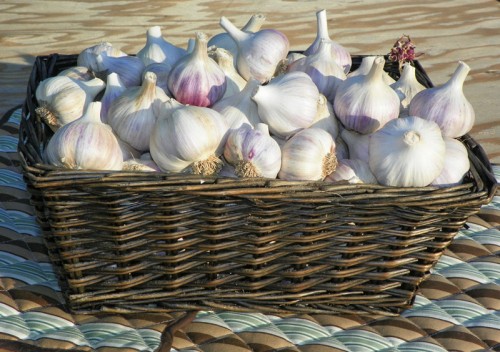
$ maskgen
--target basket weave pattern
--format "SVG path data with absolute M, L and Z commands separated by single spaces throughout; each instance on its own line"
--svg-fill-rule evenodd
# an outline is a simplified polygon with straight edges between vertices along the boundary
M 76 55 L 52 55 L 37 58 L 28 87 L 28 95 L 23 111 L 19 148 L 25 177 L 50 256 L 72 311 L 83 313 L 105 311 L 126 313 L 140 311 L 163 312 L 185 310 L 228 310 L 273 313 L 321 313 L 338 312 L 396 314 L 411 306 L 417 289 L 465 221 L 493 196 L 496 185 L 488 160 L 480 146 L 468 135 L 462 139 L 470 154 L 472 167 L 462 185 L 448 188 L 402 188 L 363 184 L 302 182 L 262 179 L 231 179 L 160 173 L 79 171 L 58 169 L 43 163 L 43 148 L 53 133 L 36 117 L 34 91 L 40 81 L 76 64 Z M 433 85 L 417 61 L 417 78 L 426 86 Z M 394 75 L 398 65 L 387 62 L 386 69 Z M 362 57 L 353 57 L 354 69 Z

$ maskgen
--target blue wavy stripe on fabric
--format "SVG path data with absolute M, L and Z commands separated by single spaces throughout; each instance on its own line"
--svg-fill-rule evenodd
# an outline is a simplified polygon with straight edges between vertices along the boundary
M 296 318 L 288 318 L 275 321 L 274 320 L 274 324 L 295 344 L 302 345 L 315 341 L 330 337 L 328 330 L 324 327 L 320 325 L 314 323 L 308 320 Z
M 70 342 L 78 346 L 89 346 L 89 344 L 82 332 L 78 328 L 74 326 L 67 327 L 59 327 L 53 328 L 47 332 L 39 331 L 37 335 L 30 336 L 29 339 L 34 341 L 42 339 L 52 339 Z
M 24 182 L 22 174 L 11 170 L 5 169 L 0 169 L 0 186 L 5 187 L 9 187 L 19 189 L 25 191 L 27 190 L 26 183 Z
M 19 126 L 22 119 L 22 113 L 21 109 L 17 109 L 12 113 L 7 122 L 8 123 L 13 124 Z
M 5 153 L 12 153 L 17 152 L 18 140 L 18 138 L 11 136 L 0 136 L 0 152 Z
M 5 317 L 0 317 L 0 330 L 3 334 L 7 334 L 15 337 L 21 340 L 25 340 L 29 337 L 30 333 L 30 329 L 21 315 L 20 315 L 18 311 L 16 315 L 12 315 Z
M 462 324 L 466 322 L 491 313 L 492 312 L 484 307 L 472 302 L 465 301 L 461 300 L 448 299 L 441 301 L 437 301 L 436 304 Z
M 140 334 L 138 334 L 136 330 L 122 325 L 110 323 L 89 323 L 80 326 L 80 331 L 82 332 L 93 348 L 98 348 L 108 346 L 108 347 L 135 348 L 141 351 L 151 351 L 147 345 L 142 339 Z
M 491 314 L 482 315 L 464 322 L 463 325 L 468 328 L 481 327 L 489 328 L 494 329 L 500 329 L 500 316 L 494 313 L 489 313 Z
M 39 267 L 38 263 L 32 261 L 26 260 L 26 261 L 19 263 L 8 265 L 4 265 L 0 266 L 0 278 L 11 278 L 25 283 L 28 285 L 44 285 L 48 281 L 43 271 Z
M 402 312 L 401 316 L 406 318 L 417 317 L 431 318 L 448 322 L 455 325 L 459 325 L 459 321 L 449 314 L 443 309 L 437 305 L 432 301 L 421 295 L 416 295 L 414 305 L 409 309 Z
M 155 330 L 151 329 L 139 329 L 137 330 L 140 335 L 142 339 L 149 348 L 152 352 L 153 351 L 158 348 L 161 342 L 161 333 Z M 177 351 L 174 349 L 172 349 L 172 352 Z
M 476 226 L 471 226 L 474 224 L 471 224 L 470 228 L 466 230 L 466 229 L 461 230 L 459 234 L 461 233 L 461 236 L 466 236 L 483 245 L 492 245 L 500 247 L 500 229 L 496 228 L 479 228 Z
M 386 349 L 392 349 L 392 351 L 396 351 L 393 344 L 388 340 L 381 336 L 375 333 L 369 331 L 361 330 L 349 330 L 339 331 L 333 335 L 351 351 L 380 351 Z
M 7 210 L 0 207 L 0 227 L 3 227 L 19 233 L 20 234 L 24 234 L 36 237 L 40 236 L 41 230 L 35 216 L 25 213 L 21 211 L 13 210 Z
M 433 343 L 421 341 L 410 341 L 412 342 L 407 342 L 403 343 L 397 347 L 397 351 L 404 352 L 448 352 L 448 350 L 444 348 Z M 384 350 L 379 352 L 388 352 Z
M 500 264 L 488 261 L 478 261 L 480 260 L 476 261 L 470 262 L 470 265 L 474 267 L 475 269 L 479 271 L 485 276 L 492 282 L 499 284 L 500 284 Z
M 457 264 L 449 266 L 445 266 L 438 268 L 436 268 L 434 272 L 436 272 L 445 277 L 450 278 L 456 278 L 467 279 L 478 283 L 485 284 L 494 282 L 484 273 L 469 263 L 462 262 Z

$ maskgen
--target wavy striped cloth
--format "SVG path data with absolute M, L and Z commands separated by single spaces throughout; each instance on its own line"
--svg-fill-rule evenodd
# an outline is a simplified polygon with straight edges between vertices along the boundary
M 470 351 L 500 351 L 500 195 L 468 221 L 468 228 L 461 231 L 437 264 L 430 278 L 423 283 L 412 308 L 397 317 L 342 315 L 314 315 L 280 316 L 227 312 L 200 312 L 191 323 L 174 334 L 171 351 L 200 351 L 231 352 L 257 351 L 318 352 L 357 351 L 409 352 Z M 55 274 L 49 261 L 18 165 L 17 152 L 17 130 L 21 116 L 17 110 L 2 119 L 0 136 L 0 351 L 80 351 L 121 352 L 155 351 L 160 347 L 162 330 L 177 316 L 164 314 L 93 315 L 73 315 L 67 312 Z M 495 174 L 500 180 L 500 166 L 495 166 Z

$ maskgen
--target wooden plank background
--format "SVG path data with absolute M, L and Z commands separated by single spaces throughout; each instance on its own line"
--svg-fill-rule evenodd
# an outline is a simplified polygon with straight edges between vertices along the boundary
M 417 46 L 417 50 L 426 53 L 420 60 L 434 84 L 444 83 L 454 71 L 458 60 L 464 61 L 472 67 L 463 91 L 476 110 L 476 123 L 471 135 L 484 146 L 493 162 L 500 163 L 500 2 L 493 0 L 427 0 L 418 2 L 401 0 L 342 0 L 314 1 L 280 0 L 234 1 L 110 0 L 71 1 L 67 0 L 2 0 L 0 4 L 0 115 L 23 101 L 27 82 L 35 56 L 53 53 L 74 54 L 101 41 L 108 41 L 131 55 L 144 46 L 147 27 L 161 25 L 165 39 L 183 47 L 196 31 L 204 31 L 210 36 L 222 31 L 218 23 L 221 16 L 225 16 L 241 27 L 253 13 L 261 12 L 268 17 L 263 27 L 279 29 L 287 35 L 294 50 L 305 49 L 314 39 L 316 31 L 316 10 L 326 9 L 331 37 L 341 43 L 353 54 L 385 54 L 401 34 L 410 34 Z

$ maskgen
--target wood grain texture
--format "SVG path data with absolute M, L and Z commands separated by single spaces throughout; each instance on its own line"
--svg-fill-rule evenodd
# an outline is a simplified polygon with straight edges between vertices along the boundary
M 463 60 L 472 68 L 463 90 L 476 111 L 476 122 L 472 134 L 486 150 L 493 162 L 500 163 L 500 101 L 499 97 L 500 79 L 500 2 L 492 0 L 446 0 L 413 2 L 401 0 L 358 0 L 314 1 L 281 0 L 275 1 L 218 1 L 128 0 L 106 1 L 98 0 L 77 1 L 59 0 L 43 1 L 21 0 L 5 0 L 0 3 L 0 115 L 23 101 L 27 82 L 35 56 L 53 53 L 74 54 L 101 41 L 107 41 L 129 53 L 135 53 L 144 46 L 147 27 L 160 24 L 165 38 L 175 44 L 184 46 L 197 30 L 211 35 L 221 32 L 218 19 L 224 15 L 241 27 L 253 13 L 261 12 L 268 17 L 263 27 L 279 29 L 287 35 L 294 50 L 305 49 L 314 39 L 316 31 L 315 11 L 326 8 L 331 37 L 341 43 L 353 54 L 385 54 L 400 35 L 409 33 L 417 46 L 417 50 L 426 53 L 420 60 L 434 84 L 444 83 L 454 71 L 458 60 Z

